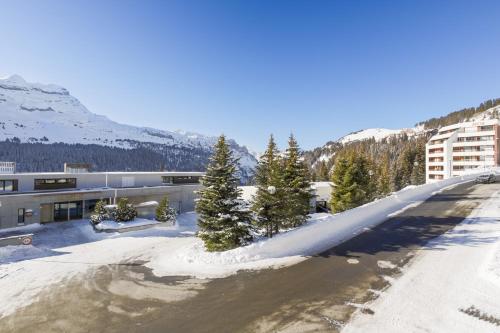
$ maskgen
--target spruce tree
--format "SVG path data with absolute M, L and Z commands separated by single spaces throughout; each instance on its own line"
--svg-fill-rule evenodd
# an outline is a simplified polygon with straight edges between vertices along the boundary
M 284 197 L 286 202 L 285 209 L 286 218 L 284 226 L 290 228 L 300 226 L 307 220 L 311 207 L 311 200 L 313 196 L 311 187 L 309 170 L 301 158 L 301 153 L 298 144 L 293 135 L 291 135 L 288 142 L 288 146 L 285 152 L 283 175 L 284 189 Z
M 330 178 L 329 173 L 328 167 L 326 162 L 321 160 L 319 168 L 319 173 L 318 180 L 321 181 L 329 181 Z
M 251 239 L 250 230 L 250 212 L 245 206 L 243 201 L 240 197 L 241 191 L 238 187 L 239 183 L 239 179 L 237 176 L 238 160 L 234 158 L 232 153 L 227 143 L 224 135 L 221 135 L 218 140 L 215 146 L 214 152 L 210 159 L 206 172 L 201 181 L 204 188 L 198 192 L 199 196 L 196 206 L 196 211 L 198 214 L 198 223 L 199 229 L 198 236 L 203 240 L 208 251 L 223 251 L 235 248 L 243 244 Z
M 333 212 L 340 212 L 357 207 L 370 201 L 373 199 L 373 180 L 370 174 L 370 164 L 365 156 L 350 151 L 347 155 L 339 157 L 336 162 L 332 176 L 333 186 L 331 200 L 331 205 Z
M 254 222 L 258 228 L 264 228 L 267 237 L 271 237 L 278 232 L 285 221 L 284 198 L 284 191 L 281 159 L 276 144 L 271 134 L 266 150 L 259 160 L 255 174 L 255 180 L 257 191 L 253 201 L 252 209 L 256 217 Z
M 155 216 L 156 220 L 160 222 L 170 222 L 173 224 L 175 223 L 176 215 L 175 209 L 171 208 L 169 205 L 169 201 L 168 196 L 165 196 L 160 202 L 156 209 Z
M 377 190 L 377 196 L 382 197 L 387 196 L 391 191 L 390 168 L 390 161 L 389 154 L 385 154 L 378 169 Z
M 411 184 L 416 185 L 425 184 L 425 143 L 421 140 L 416 144 L 415 148 L 413 167 L 411 177 Z

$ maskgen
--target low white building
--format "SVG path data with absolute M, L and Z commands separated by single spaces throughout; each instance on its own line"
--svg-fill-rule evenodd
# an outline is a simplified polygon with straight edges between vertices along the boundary
M 461 176 L 472 170 L 480 168 L 484 169 L 500 165 L 499 156 L 500 122 L 496 119 L 460 123 L 451 125 L 441 128 L 437 134 L 430 138 L 426 146 L 426 181 L 427 183 L 441 180 L 456 176 Z
M 314 197 L 311 202 L 311 206 L 315 211 L 317 204 L 318 204 L 326 209 L 326 203 L 329 202 L 331 194 L 332 184 L 331 182 L 311 182 L 311 188 L 315 196 Z M 241 186 L 239 187 L 242 191 L 241 195 L 242 199 L 250 203 L 257 192 L 257 186 Z

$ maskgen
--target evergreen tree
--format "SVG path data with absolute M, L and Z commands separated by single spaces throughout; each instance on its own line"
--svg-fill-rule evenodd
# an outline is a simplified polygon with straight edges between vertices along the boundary
M 301 158 L 300 147 L 292 134 L 288 142 L 288 147 L 285 152 L 283 175 L 284 189 L 284 197 L 286 202 L 285 211 L 286 216 L 285 223 L 285 227 L 296 227 L 301 225 L 307 220 L 311 207 L 311 200 L 313 196 L 311 187 L 309 170 Z
M 416 185 L 425 184 L 425 143 L 421 140 L 415 145 L 415 150 L 413 166 L 411 177 L 411 184 Z
M 284 203 L 284 194 L 283 177 L 281 169 L 282 165 L 280 156 L 273 137 L 271 134 L 266 150 L 259 160 L 255 174 L 255 182 L 257 187 L 257 191 L 253 201 L 252 211 L 254 211 L 256 218 L 254 222 L 258 228 L 265 228 L 267 237 L 272 237 L 274 233 L 277 233 L 285 221 L 286 217 Z
M 329 181 L 330 178 L 328 169 L 327 164 L 325 161 L 321 161 L 320 164 L 318 174 L 318 180 L 321 181 Z
M 120 198 L 118 202 L 117 207 L 113 210 L 112 214 L 113 218 L 116 222 L 126 222 L 134 220 L 134 219 L 137 215 L 137 210 L 129 203 L 127 198 Z
M 250 214 L 249 210 L 245 208 L 244 203 L 240 198 L 241 191 L 238 187 L 239 183 L 239 179 L 237 176 L 238 160 L 234 158 L 232 153 L 227 143 L 224 135 L 221 135 L 218 140 L 215 146 L 214 153 L 209 162 L 206 173 L 202 179 L 202 183 L 205 187 L 199 191 L 199 198 L 196 205 L 196 211 L 198 214 L 198 223 L 199 229 L 198 236 L 203 240 L 208 251 L 223 251 L 238 247 L 251 239 L 250 230 Z
M 378 197 L 383 197 L 387 195 L 391 192 L 391 187 L 390 182 L 391 184 L 390 175 L 390 160 L 388 154 L 385 154 L 378 169 L 377 192 Z
M 333 186 L 331 200 L 331 207 L 334 212 L 340 212 L 357 207 L 370 201 L 373 199 L 373 180 L 370 174 L 370 164 L 366 157 L 360 154 L 353 152 L 349 152 L 346 156 L 342 156 L 337 159 L 332 176 Z
M 169 201 L 168 196 L 165 196 L 160 202 L 156 209 L 155 216 L 157 221 L 164 222 L 170 222 L 174 225 L 176 218 L 176 213 L 175 209 L 174 209 L 169 206 Z

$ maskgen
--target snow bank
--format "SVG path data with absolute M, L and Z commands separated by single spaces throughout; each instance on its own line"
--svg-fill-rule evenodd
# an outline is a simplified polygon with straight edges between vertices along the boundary
M 475 174 L 447 179 L 439 182 L 406 188 L 388 197 L 342 213 L 333 215 L 324 213 L 313 214 L 311 218 L 305 226 L 278 235 L 271 239 L 262 240 L 240 248 L 219 253 L 210 253 L 205 251 L 202 243 L 198 238 L 185 246 L 168 253 L 161 251 L 150 256 L 147 266 L 153 269 L 154 273 L 159 276 L 174 275 L 191 275 L 201 278 L 221 277 L 233 274 L 242 269 L 257 269 L 282 266 L 295 263 L 311 255 L 317 254 L 353 237 L 366 229 L 374 226 L 384 221 L 394 213 L 415 205 L 448 187 L 474 179 Z
M 160 224 L 160 222 L 153 220 L 139 218 L 135 218 L 133 221 L 125 222 L 118 222 L 110 220 L 105 220 L 94 226 L 96 230 L 105 231 L 116 231 L 131 228 L 143 226 Z

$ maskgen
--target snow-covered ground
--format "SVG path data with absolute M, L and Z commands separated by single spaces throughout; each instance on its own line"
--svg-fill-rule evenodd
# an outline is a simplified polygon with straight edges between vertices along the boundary
M 401 276 L 371 304 L 366 304 L 375 314 L 365 314 L 360 310 L 345 328 L 343 332 L 475 332 L 500 332 L 500 193 L 498 192 L 479 207 L 460 225 L 429 243 L 415 258 L 411 265 L 407 267 Z
M 126 222 L 118 222 L 111 220 L 105 220 L 94 226 L 96 229 L 102 231 L 114 231 L 127 229 L 137 227 L 155 225 L 160 224 L 160 222 L 153 220 L 140 218 L 136 218 L 132 221 Z
M 36 300 L 37 295 L 43 290 L 94 267 L 119 263 L 128 260 L 146 260 L 148 265 L 157 276 L 186 275 L 202 278 L 223 277 L 245 269 L 259 269 L 284 266 L 296 263 L 342 242 L 385 220 L 395 212 L 418 203 L 444 188 L 455 185 L 474 176 L 468 176 L 464 178 L 455 178 L 436 183 L 407 188 L 387 198 L 335 215 L 321 213 L 313 215 L 305 226 L 281 234 L 271 239 L 263 239 L 243 247 L 220 253 L 210 253 L 205 251 L 202 241 L 194 236 L 197 230 L 195 213 L 185 213 L 177 217 L 177 226 L 167 226 L 163 224 L 144 230 L 122 233 L 96 233 L 87 221 L 77 221 L 47 224 L 42 226 L 28 227 L 35 235 L 33 246 L 11 246 L 0 249 L 0 317 Z

